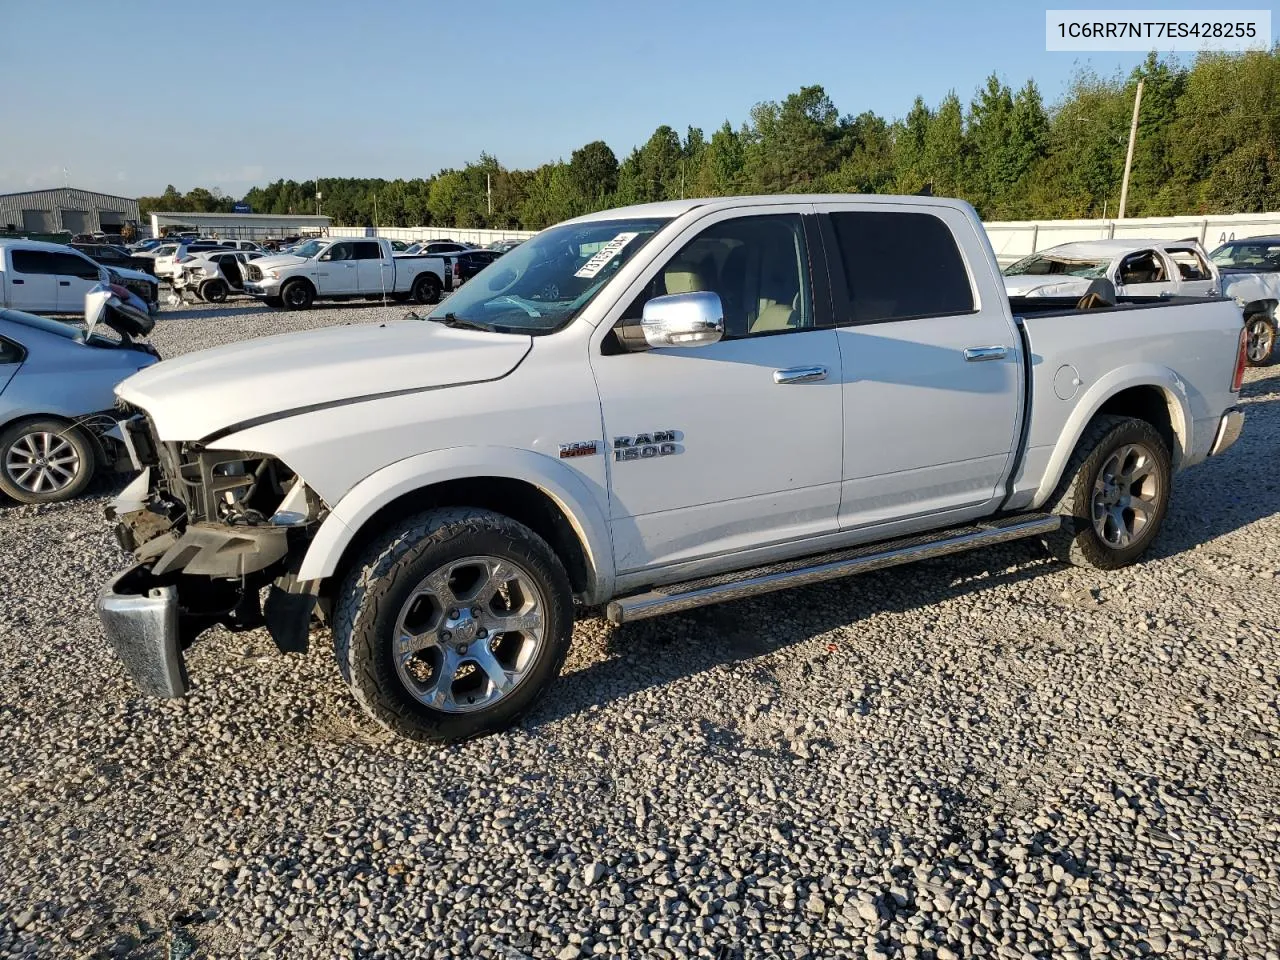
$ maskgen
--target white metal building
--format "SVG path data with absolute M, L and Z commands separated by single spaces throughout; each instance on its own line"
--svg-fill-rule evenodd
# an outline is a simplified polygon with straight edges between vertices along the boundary
M 331 221 L 328 216 L 219 213 L 154 212 L 150 214 L 152 236 L 159 236 L 167 231 L 172 232 L 176 229 L 194 229 L 198 234 L 228 239 L 258 239 L 298 234 L 326 235 Z
M 118 233 L 127 222 L 139 222 L 138 200 L 71 188 L 57 188 L 48 190 L 0 194 L 0 230 L 45 234 L 64 232 L 75 234 L 98 232 Z

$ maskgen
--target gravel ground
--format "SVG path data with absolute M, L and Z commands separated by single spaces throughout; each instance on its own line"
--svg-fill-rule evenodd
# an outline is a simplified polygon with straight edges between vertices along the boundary
M 139 699 L 102 641 L 91 605 L 100 582 L 124 563 L 100 514 L 110 490 L 58 507 L 0 507 L 0 957 L 203 957 L 753 957 L 1242 957 L 1280 960 L 1280 494 L 1280 368 L 1249 373 L 1246 434 L 1231 452 L 1178 478 L 1172 510 L 1153 557 L 1115 575 L 1063 568 L 1026 543 L 615 629 L 596 619 L 580 622 L 564 679 L 518 730 L 446 750 L 386 739 L 345 692 L 323 634 L 307 656 L 277 656 L 265 635 L 213 633 L 189 654 L 195 694 L 182 703 Z M 167 311 L 153 338 L 164 354 L 307 326 L 399 316 L 404 308 L 331 308 L 290 315 L 240 307 Z

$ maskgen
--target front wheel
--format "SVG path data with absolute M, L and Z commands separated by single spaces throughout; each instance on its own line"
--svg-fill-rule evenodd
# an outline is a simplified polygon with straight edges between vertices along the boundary
M 441 281 L 433 273 L 427 273 L 418 277 L 414 285 L 412 293 L 416 302 L 423 304 L 433 304 L 439 301 L 442 291 Z
M 1154 540 L 1166 514 L 1171 494 L 1171 457 L 1165 441 L 1150 423 L 1132 418 L 1102 414 L 1089 424 L 1064 472 L 1063 482 L 1052 510 L 1063 517 L 1062 528 L 1046 538 L 1046 545 L 1058 558 L 1074 565 L 1110 570 L 1133 564 Z
M 1263 366 L 1271 363 L 1274 354 L 1276 339 L 1276 326 L 1267 315 L 1253 315 L 1246 322 L 1248 340 L 1246 349 L 1247 361 L 1250 366 Z
M 314 290 L 307 281 L 299 279 L 287 282 L 280 293 L 285 309 L 292 310 L 298 310 L 307 309 L 311 306 L 314 299 Z
M 362 707 L 378 722 L 401 737 L 438 742 L 457 742 L 507 727 L 535 703 L 560 670 L 569 647 L 573 621 L 571 586 L 562 564 L 543 539 L 528 528 L 505 516 L 478 509 L 453 508 L 429 511 L 407 519 L 370 547 L 347 577 L 336 600 L 333 631 L 339 667 Z
M 28 504 L 58 502 L 70 499 L 84 491 L 91 481 L 96 467 L 96 457 L 93 442 L 82 430 L 64 421 L 51 419 L 36 419 L 14 425 L 0 433 L 0 490 L 16 501 Z

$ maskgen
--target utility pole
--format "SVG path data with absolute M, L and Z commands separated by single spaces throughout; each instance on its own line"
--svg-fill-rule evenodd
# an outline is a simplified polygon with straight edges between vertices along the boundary
M 1132 163 L 1135 147 L 1144 81 L 1139 80 L 1136 92 L 1123 177 L 1121 194 L 1119 204 L 1118 219 L 1124 219 L 1125 215 Z
M 490 218 L 492 216 L 492 193 L 491 174 L 486 172 L 487 211 Z

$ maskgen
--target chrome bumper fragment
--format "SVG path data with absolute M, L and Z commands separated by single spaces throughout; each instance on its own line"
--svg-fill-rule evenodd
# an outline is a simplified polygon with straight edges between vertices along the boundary
M 100 593 L 98 601 L 99 615 L 110 643 L 137 686 L 147 695 L 170 698 L 181 698 L 188 692 L 188 676 L 179 644 L 177 587 L 171 585 L 156 586 L 147 567 L 139 565 L 125 571 L 107 583 Z
M 1210 456 L 1217 455 L 1227 450 L 1237 441 L 1242 432 L 1244 421 L 1244 412 L 1237 408 L 1231 408 L 1223 415 L 1213 445 L 1210 450 Z

